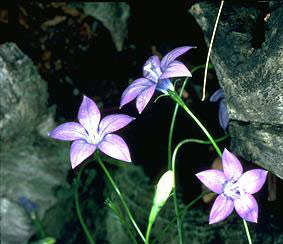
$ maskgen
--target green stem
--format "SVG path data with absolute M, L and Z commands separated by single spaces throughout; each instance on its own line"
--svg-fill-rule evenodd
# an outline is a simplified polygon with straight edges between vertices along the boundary
M 31 213 L 31 217 L 33 225 L 36 227 L 38 234 L 40 239 L 42 239 L 46 237 L 46 234 L 42 225 L 41 221 L 40 221 L 36 212 L 32 212 L 34 213 Z
M 136 230 L 140 236 L 144 243 L 146 243 L 146 240 L 138 226 L 135 221 L 125 201 L 123 196 L 113 179 L 109 172 L 100 158 L 99 153 L 97 153 L 97 160 L 98 162 L 102 168 L 108 179 L 119 197 L 126 211 L 128 216 Z
M 89 243 L 94 244 L 95 244 L 95 241 L 92 236 L 88 229 L 88 228 L 81 214 L 81 212 L 79 202 L 79 194 L 78 189 L 79 191 L 80 181 L 81 175 L 83 171 L 87 164 L 86 162 L 85 164 L 83 164 L 79 170 L 79 172 L 76 179 L 75 199 L 75 203 L 76 211 L 79 221 L 86 235 L 89 242 Z
M 171 164 L 172 152 L 172 143 L 173 131 L 174 129 L 177 112 L 178 112 L 179 105 L 178 102 L 175 106 L 174 111 L 172 117 L 171 123 L 169 131 L 168 144 L 168 169 L 170 169 L 172 168 Z M 185 87 L 187 83 L 189 77 L 187 77 L 184 81 L 180 90 L 179 95 L 181 97 L 183 93 Z M 198 70 L 202 68 L 205 68 L 205 65 L 201 65 L 194 67 L 191 72 L 192 74 Z
M 180 211 L 178 216 L 174 217 L 167 225 L 152 242 L 152 244 L 155 244 L 160 237 L 161 236 L 175 223 L 177 219 L 182 217 L 186 212 L 187 211 L 197 202 L 205 195 L 211 192 L 209 191 L 205 191 L 197 197 L 187 205 Z
M 246 233 L 249 244 L 252 244 L 252 242 L 248 227 L 247 223 L 246 222 L 244 218 L 243 221 Z
M 208 138 L 212 144 L 216 151 L 221 158 L 222 154 L 219 148 L 214 140 L 210 134 L 207 130 L 198 119 L 190 110 L 186 105 L 182 99 L 178 95 L 175 91 L 168 91 L 169 94 L 171 98 L 181 106 L 188 114 L 197 124 L 202 130 Z

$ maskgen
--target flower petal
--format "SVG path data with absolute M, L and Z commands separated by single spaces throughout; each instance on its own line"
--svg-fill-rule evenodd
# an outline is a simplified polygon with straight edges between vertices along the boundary
M 64 123 L 53 129 L 48 135 L 49 136 L 55 139 L 62 140 L 71 141 L 79 139 L 83 139 L 86 138 L 87 135 L 85 130 L 83 126 L 80 124 L 76 122 L 66 122 L 68 123 Z
M 143 76 L 148 79 L 156 83 L 157 83 L 158 80 L 162 72 L 161 71 L 160 65 L 160 61 L 159 57 L 155 55 L 156 56 L 150 56 L 152 57 L 148 58 L 143 67 Z
M 70 157 L 72 168 L 74 168 L 77 166 L 92 154 L 94 153 L 96 149 L 96 145 L 87 143 L 85 140 L 77 140 L 72 143 L 70 151 Z
M 229 124 L 229 116 L 226 104 L 225 103 L 222 99 L 219 104 L 219 109 L 218 113 L 219 119 L 219 123 L 223 130 L 226 131 L 227 128 Z
M 109 115 L 103 118 L 100 123 L 99 126 L 99 134 L 102 139 L 105 135 L 118 130 L 124 127 L 136 118 L 127 115 L 121 114 L 116 114 L 114 115 Z
M 131 159 L 128 147 L 124 140 L 119 136 L 114 134 L 107 134 L 103 139 L 98 145 L 98 148 L 104 153 L 110 156 L 111 157 L 128 162 L 131 162 Z
M 225 149 L 222 156 L 222 161 L 224 173 L 226 177 L 227 180 L 231 180 L 232 179 L 235 181 L 239 179 L 243 172 L 243 169 L 241 164 L 239 160 L 230 152 L 225 148 Z
M 121 107 L 135 99 L 138 95 L 146 89 L 154 84 L 154 83 L 149 80 L 145 78 L 139 78 L 130 84 L 123 93 L 121 98 L 120 107 L 121 109 Z
M 224 98 L 225 97 L 224 94 L 224 90 L 221 88 L 220 88 L 214 92 L 209 99 L 210 102 L 216 102 L 220 99 Z
M 92 134 L 97 132 L 98 125 L 101 117 L 100 112 L 97 106 L 94 101 L 86 96 L 85 97 L 84 95 L 83 100 L 80 106 L 78 114 L 78 119 L 79 121 L 84 127 L 88 132 L 88 133 Z
M 191 77 L 192 75 L 191 73 L 185 65 L 181 62 L 177 61 L 170 62 L 160 77 L 160 79 L 166 79 L 176 77 Z
M 196 175 L 199 180 L 206 186 L 211 190 L 216 193 L 220 194 L 223 192 L 223 188 L 226 180 L 225 176 L 223 172 L 219 170 L 210 169 L 210 170 L 203 171 L 197 174 Z
M 152 85 L 146 89 L 138 95 L 136 102 L 136 106 L 139 113 L 141 113 L 144 109 L 145 107 L 148 103 L 153 95 L 154 92 L 156 88 L 156 85 Z
M 174 91 L 174 87 L 170 80 L 168 79 L 162 79 L 158 81 L 156 88 L 156 90 L 158 90 L 164 93 L 164 94 L 168 94 L 168 90 Z
M 234 208 L 234 204 L 232 200 L 222 194 L 216 198 L 216 199 L 212 207 L 209 218 L 209 224 L 213 224 L 219 222 L 223 220 L 231 214 Z
M 253 194 L 259 191 L 262 187 L 265 182 L 267 175 L 268 172 L 264 170 L 258 169 L 254 169 L 246 172 L 240 177 L 237 183 L 244 191 L 250 194 Z
M 164 56 L 161 61 L 161 70 L 165 72 L 169 64 L 173 61 L 178 57 L 194 47 L 188 46 L 184 46 L 182 47 L 176 48 L 171 51 Z
M 247 193 L 246 193 L 239 198 L 234 200 L 235 209 L 240 216 L 242 218 L 248 221 L 254 222 L 257 223 L 258 213 L 258 205 L 254 197 L 251 195 Z

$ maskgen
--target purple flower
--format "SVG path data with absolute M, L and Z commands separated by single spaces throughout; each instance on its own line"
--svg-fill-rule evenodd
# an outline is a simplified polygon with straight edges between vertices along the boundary
M 143 67 L 143 75 L 144 77 L 137 79 L 130 84 L 123 93 L 120 104 L 120 108 L 131 101 L 137 98 L 136 102 L 136 106 L 139 113 L 141 113 L 144 109 L 153 95 L 153 94 L 156 89 L 166 94 L 168 89 L 173 91 L 174 87 L 169 78 L 177 77 L 192 76 L 190 72 L 183 63 L 176 60 L 175 59 L 189 50 L 194 47 L 187 46 L 183 46 L 185 47 L 180 47 L 173 50 L 164 56 L 160 62 L 159 56 L 151 56 L 145 63 Z
M 38 205 L 37 204 L 26 197 L 24 196 L 22 196 L 18 198 L 18 201 L 20 205 L 24 207 L 26 211 L 30 214 L 34 212 L 38 209 Z
M 248 221 L 257 222 L 258 214 L 258 206 L 255 198 L 251 195 L 259 191 L 262 187 L 266 179 L 267 171 L 259 169 L 250 170 L 244 173 L 240 161 L 231 153 L 226 149 L 225 149 L 222 156 L 223 171 L 213 169 L 204 171 L 197 174 L 196 175 L 201 182 L 218 195 L 213 205 L 210 213 L 209 222 L 211 224 L 219 222 L 223 220 L 230 215 L 235 207 L 236 210 L 240 217 Z
M 216 90 L 212 95 L 209 100 L 212 102 L 216 102 L 219 101 L 218 115 L 219 119 L 219 123 L 223 130 L 226 131 L 229 124 L 229 116 L 227 107 L 226 103 L 223 89 L 219 88 L 221 89 Z
M 70 152 L 70 157 L 72 168 L 74 168 L 92 154 L 94 153 L 97 148 L 106 154 L 114 158 L 128 162 L 131 162 L 131 159 L 128 147 L 124 140 L 119 136 L 111 133 L 124 127 L 136 118 L 134 118 L 124 114 L 108 115 L 100 121 L 101 117 L 100 111 L 94 101 L 89 98 L 84 96 L 78 112 L 78 122 L 68 122 L 61 125 L 52 130 L 49 134 L 50 137 L 60 140 L 73 141 Z

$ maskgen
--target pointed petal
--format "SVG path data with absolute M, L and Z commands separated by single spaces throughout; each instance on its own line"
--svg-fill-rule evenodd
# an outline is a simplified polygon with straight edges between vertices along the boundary
M 213 102 L 217 102 L 218 100 L 223 98 L 225 97 L 224 94 L 224 90 L 221 88 L 220 88 L 214 92 L 209 99 L 209 101 Z
M 212 169 L 210 170 L 203 171 L 197 174 L 196 175 L 199 180 L 206 186 L 211 190 L 216 193 L 220 194 L 223 192 L 223 188 L 226 180 L 224 173 L 221 171 Z
M 253 194 L 259 191 L 262 187 L 265 182 L 267 175 L 268 172 L 264 170 L 258 169 L 254 169 L 246 172 L 240 177 L 237 183 L 244 191 L 250 194 Z
M 212 207 L 209 218 L 209 224 L 213 224 L 221 221 L 228 217 L 232 212 L 234 208 L 234 204 L 232 200 L 222 194 L 216 198 L 216 199 Z
M 96 145 L 87 143 L 85 140 L 77 140 L 72 143 L 70 153 L 70 157 L 72 168 L 74 168 L 77 166 L 92 154 L 94 153 L 96 149 Z
M 233 179 L 235 181 L 239 179 L 243 172 L 243 169 L 241 164 L 239 160 L 230 152 L 225 148 L 225 149 L 222 156 L 222 161 L 224 173 L 226 177 L 227 180 Z
M 191 77 L 192 75 L 191 73 L 185 65 L 181 62 L 177 61 L 174 61 L 170 63 L 169 64 L 160 77 L 160 79 L 164 79 L 176 77 Z
M 100 119 L 101 116 L 98 108 L 94 101 L 86 96 L 85 97 L 84 95 L 83 100 L 80 106 L 78 114 L 78 119 L 79 121 L 90 134 L 92 133 L 96 133 Z
M 98 148 L 104 153 L 111 157 L 128 162 L 131 162 L 131 159 L 129 150 L 127 145 L 123 139 L 119 136 L 114 134 L 107 134 L 102 141 L 98 144 Z
M 150 56 L 152 57 L 148 58 L 143 67 L 143 76 L 148 79 L 154 82 L 155 83 L 157 83 L 158 79 L 162 72 L 161 73 L 160 64 L 160 60 L 158 56 Z
M 123 93 L 121 98 L 120 107 L 121 109 L 121 107 L 135 99 L 138 95 L 146 89 L 154 84 L 154 83 L 149 80 L 145 78 L 139 78 L 130 84 Z
M 111 115 L 104 117 L 101 121 L 99 125 L 99 134 L 102 139 L 106 134 L 107 134 L 111 133 L 120 129 L 124 127 L 136 118 L 127 115 L 121 114 L 114 114 L 116 115 Z
M 219 115 L 219 123 L 223 130 L 226 131 L 227 128 L 229 124 L 229 116 L 228 112 L 227 107 L 224 101 L 222 101 L 224 100 L 220 101 L 219 106 L 218 117 Z
M 161 70 L 164 71 L 167 69 L 168 65 L 172 62 L 178 57 L 194 47 L 188 46 L 184 46 L 182 47 L 176 48 L 171 51 L 164 56 L 161 61 Z
M 251 195 L 247 193 L 246 193 L 239 198 L 234 200 L 235 209 L 240 216 L 242 218 L 248 221 L 254 222 L 257 223 L 258 213 L 258 205 L 254 197 Z
M 144 109 L 145 107 L 148 103 L 153 95 L 156 88 L 156 85 L 152 85 L 146 89 L 138 95 L 136 102 L 136 106 L 139 113 L 141 113 Z
M 87 135 L 85 130 L 82 125 L 76 122 L 69 122 L 62 124 L 52 130 L 48 135 L 49 136 L 55 139 L 61 140 L 72 141 L 74 140 L 86 138 Z

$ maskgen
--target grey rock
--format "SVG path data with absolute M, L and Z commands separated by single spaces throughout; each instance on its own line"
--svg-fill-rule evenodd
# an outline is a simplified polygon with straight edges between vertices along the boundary
M 24 207 L 19 204 L 19 198 L 24 197 L 33 202 L 38 206 L 37 213 L 40 219 L 43 219 L 45 214 L 48 209 L 56 204 L 57 200 L 54 194 L 54 188 L 60 186 L 68 186 L 66 179 L 67 172 L 70 167 L 68 160 L 68 149 L 67 145 L 54 142 L 46 137 L 49 130 L 55 126 L 53 119 L 54 115 L 53 110 L 47 108 L 47 100 L 48 96 L 46 83 L 42 80 L 30 58 L 25 55 L 14 43 L 6 43 L 1 46 L 0 51 L 0 128 L 1 137 L 0 146 L 1 169 L 0 173 L 1 181 L 0 189 L 1 201 L 1 243 L 6 244 L 25 244 L 35 232 L 35 228 L 32 224 L 29 216 L 25 211 Z
M 264 20 L 263 12 L 259 8 L 253 7 L 244 7 L 227 3 L 224 3 L 223 9 L 211 55 L 211 60 L 214 66 L 221 86 L 224 90 L 231 122 L 229 131 L 232 139 L 232 150 L 244 158 L 253 162 L 269 170 L 279 177 L 283 179 L 283 57 L 283 27 L 282 23 L 283 13 L 283 5 L 277 5 L 269 11 L 270 16 Z M 212 3 L 202 2 L 193 5 L 189 11 L 194 17 L 204 32 L 205 40 L 208 46 L 210 40 L 219 6 Z M 260 35 L 256 35 L 256 30 L 264 34 L 260 40 Z

